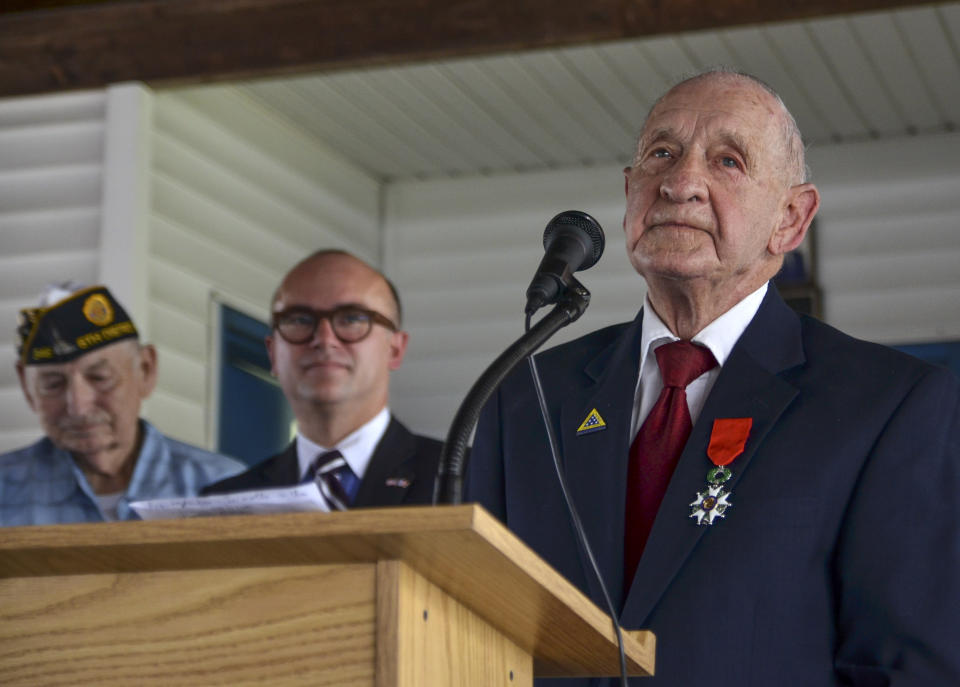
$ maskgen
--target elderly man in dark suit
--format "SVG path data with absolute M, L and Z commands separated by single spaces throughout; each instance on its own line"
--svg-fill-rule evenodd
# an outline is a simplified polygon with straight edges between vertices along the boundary
M 297 436 L 287 449 L 237 476 L 212 485 L 205 494 L 294 485 L 315 479 L 331 510 L 356 507 L 430 503 L 441 442 L 412 433 L 388 411 L 389 375 L 402 364 L 409 335 L 400 329 L 401 307 L 395 288 L 379 271 L 344 251 L 324 249 L 299 262 L 286 276 L 273 297 L 273 332 L 265 339 L 272 367 L 297 420 Z
M 538 355 L 549 413 L 572 496 L 623 626 L 652 629 L 657 637 L 656 676 L 635 684 L 715 687 L 960 685 L 960 399 L 960 386 L 953 374 L 877 345 L 859 341 L 789 309 L 770 284 L 786 253 L 799 245 L 819 205 L 819 191 L 806 181 L 803 148 L 795 123 L 776 93 L 751 76 L 712 71 L 680 83 L 656 103 L 643 127 L 633 165 L 626 169 L 625 238 L 629 259 L 648 284 L 647 298 L 635 321 L 603 329 Z M 480 501 L 599 604 L 603 594 L 582 557 L 556 479 L 530 376 L 525 369 L 512 375 L 491 399 L 480 421 L 467 477 L 467 498 Z

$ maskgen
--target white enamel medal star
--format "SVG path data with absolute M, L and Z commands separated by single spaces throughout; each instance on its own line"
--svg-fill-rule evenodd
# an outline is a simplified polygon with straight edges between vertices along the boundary
M 690 504 L 692 511 L 689 517 L 696 518 L 698 525 L 712 525 L 715 519 L 725 517 L 725 511 L 732 505 L 727 499 L 731 494 L 718 485 L 708 485 L 707 490 L 698 492 L 696 500 Z

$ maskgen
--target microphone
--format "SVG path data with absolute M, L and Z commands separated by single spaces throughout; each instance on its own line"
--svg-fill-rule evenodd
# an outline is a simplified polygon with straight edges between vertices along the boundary
M 589 268 L 597 262 L 603 253 L 605 242 L 603 230 L 597 221 L 588 214 L 580 211 L 570 210 L 558 214 L 547 224 L 543 239 L 545 254 L 526 293 L 527 297 L 525 313 L 529 316 L 545 305 L 556 302 L 573 280 L 572 273 Z

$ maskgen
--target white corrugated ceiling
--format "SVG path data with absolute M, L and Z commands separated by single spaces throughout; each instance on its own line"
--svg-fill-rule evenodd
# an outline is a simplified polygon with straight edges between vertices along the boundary
M 347 72 L 245 82 L 238 86 L 381 180 L 421 179 L 621 163 L 629 157 L 637 128 L 653 100 L 681 75 L 720 64 L 751 72 L 775 86 L 794 113 L 809 145 L 953 132 L 960 122 L 960 1 L 894 11 L 667 36 L 585 46 Z

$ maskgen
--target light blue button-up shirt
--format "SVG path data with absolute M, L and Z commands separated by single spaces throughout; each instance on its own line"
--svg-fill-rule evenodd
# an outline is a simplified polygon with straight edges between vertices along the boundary
M 88 481 L 68 452 L 56 447 L 47 437 L 30 446 L 0 456 L 0 526 L 13 526 L 84 522 L 101 522 L 107 520 Z M 238 473 L 247 467 L 241 462 L 164 436 L 147 422 L 140 420 L 144 435 L 142 446 L 129 486 L 117 505 L 117 519 L 122 520 L 139 520 L 138 516 L 130 507 L 130 502 L 146 499 L 196 496 L 205 485 Z

